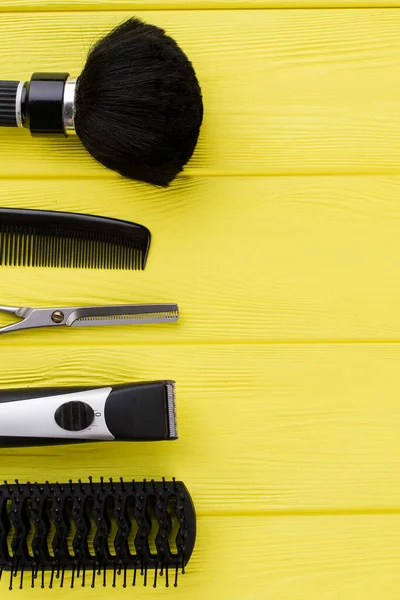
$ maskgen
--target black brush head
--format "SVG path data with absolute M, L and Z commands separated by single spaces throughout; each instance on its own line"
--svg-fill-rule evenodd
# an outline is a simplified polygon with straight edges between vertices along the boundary
M 174 40 L 157 26 L 146 24 L 136 18 L 131 18 L 118 26 L 96 44 L 90 52 L 77 84 L 75 111 L 75 126 L 77 134 L 89 153 L 100 163 L 126 177 L 166 188 L 181 171 L 192 155 L 197 143 L 203 116 L 202 94 L 193 66 Z
M 131 270 L 140 270 L 145 268 L 151 240 L 150 231 L 142 225 L 121 220 L 97 216 L 51 211 L 0 208 L 0 266 L 21 266 L 44 267 L 100 269 Z
M 31 587 L 45 587 L 45 578 L 49 587 L 64 586 L 65 572 L 72 572 L 67 585 L 72 588 L 77 585 L 96 587 L 111 584 L 114 588 L 117 583 L 125 587 L 135 585 L 141 576 L 144 584 L 156 586 L 163 577 L 166 586 L 177 585 L 179 572 L 183 573 L 193 551 L 196 537 L 196 515 L 190 495 L 185 485 L 175 480 L 149 481 L 101 480 L 95 484 L 90 476 L 89 482 L 49 483 L 16 483 L 11 485 L 6 482 L 0 486 L 0 577 L 3 570 L 10 572 L 9 585 L 22 588 L 25 574 Z

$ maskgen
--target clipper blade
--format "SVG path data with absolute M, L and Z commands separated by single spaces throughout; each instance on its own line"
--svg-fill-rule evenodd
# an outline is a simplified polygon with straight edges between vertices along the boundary
M 0 486 L 1 527 L 0 532 L 0 577 L 4 570 L 9 572 L 9 590 L 28 584 L 32 587 L 65 587 L 107 585 L 135 586 L 141 578 L 143 584 L 156 586 L 163 580 L 166 587 L 178 585 L 179 574 L 185 574 L 185 568 L 193 552 L 196 534 L 196 514 L 190 495 L 184 483 L 176 480 L 148 481 L 101 479 L 96 484 L 90 476 L 88 482 L 81 481 L 64 483 L 20 483 L 17 479 L 13 485 L 6 482 Z

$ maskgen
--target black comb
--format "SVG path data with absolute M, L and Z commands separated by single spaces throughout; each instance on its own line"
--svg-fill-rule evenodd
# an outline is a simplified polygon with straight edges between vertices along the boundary
M 178 481 L 125 481 L 121 478 L 115 482 L 111 479 L 95 483 L 89 476 L 89 482 L 45 483 L 5 484 L 0 486 L 0 572 L 9 571 L 9 588 L 17 587 L 22 588 L 24 581 L 33 587 L 75 586 L 118 585 L 135 586 L 141 576 L 145 586 L 149 583 L 156 587 L 162 576 L 166 587 L 177 586 L 179 573 L 184 573 L 194 547 L 196 534 L 196 517 L 191 498 L 184 484 Z M 64 581 L 67 571 L 72 573 L 69 582 Z
M 121 220 L 91 215 L 49 211 L 0 208 L 0 265 L 9 266 L 76 268 L 94 269 L 141 270 L 145 268 L 151 239 L 150 231 L 142 225 Z

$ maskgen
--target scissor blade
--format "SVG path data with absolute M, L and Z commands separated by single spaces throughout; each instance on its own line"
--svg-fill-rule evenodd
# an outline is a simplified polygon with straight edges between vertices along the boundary
M 68 318 L 67 325 L 72 326 L 104 326 L 134 324 L 145 324 L 175 322 L 179 319 L 179 310 L 177 304 L 144 304 L 142 305 L 125 305 L 117 306 L 87 307 L 76 309 Z

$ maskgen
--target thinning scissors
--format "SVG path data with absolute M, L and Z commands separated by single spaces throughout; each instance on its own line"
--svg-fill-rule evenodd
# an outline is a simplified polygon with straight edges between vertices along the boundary
M 177 304 L 133 304 L 129 305 L 116 305 L 58 308 L 40 308 L 20 307 L 0 306 L 0 312 L 11 314 L 21 320 L 0 328 L 0 333 L 4 333 L 27 329 L 60 326 L 72 327 L 121 325 L 130 324 L 144 324 L 174 322 L 179 319 L 179 310 Z

